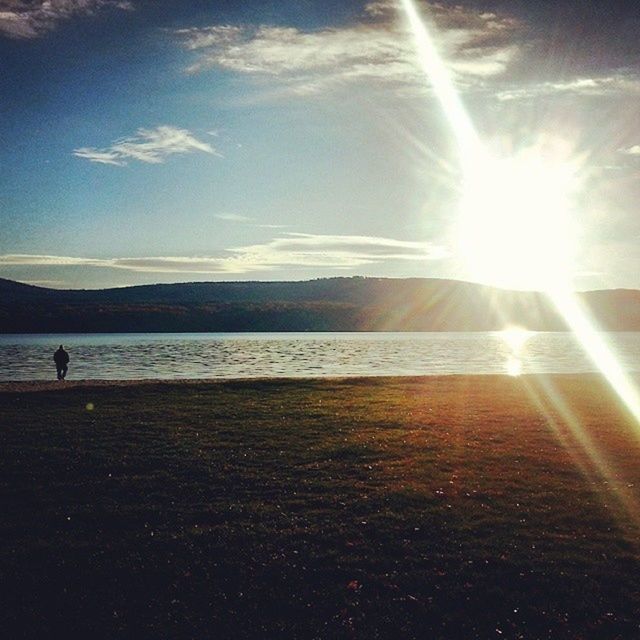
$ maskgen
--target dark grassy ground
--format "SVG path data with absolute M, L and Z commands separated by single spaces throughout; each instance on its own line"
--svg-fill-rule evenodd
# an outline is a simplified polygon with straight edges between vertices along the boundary
M 0 522 L 1 634 L 7 638 L 552 638 L 640 638 L 640 558 L 636 524 L 640 449 L 631 424 L 595 376 L 554 377 L 546 391 L 538 380 L 494 377 L 244 382 L 181 385 L 157 384 L 118 387 L 70 386 L 61 391 L 0 392 Z M 609 479 L 603 477 L 566 424 L 570 409 L 608 466 Z M 567 403 L 564 420 L 549 400 L 552 391 Z

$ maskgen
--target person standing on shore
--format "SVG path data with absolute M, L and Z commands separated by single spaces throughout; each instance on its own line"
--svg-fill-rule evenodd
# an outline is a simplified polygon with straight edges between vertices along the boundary
M 56 365 L 57 375 L 57 380 L 64 380 L 66 376 L 68 369 L 68 364 L 70 359 L 68 353 L 61 344 L 58 349 L 54 354 L 53 359 Z

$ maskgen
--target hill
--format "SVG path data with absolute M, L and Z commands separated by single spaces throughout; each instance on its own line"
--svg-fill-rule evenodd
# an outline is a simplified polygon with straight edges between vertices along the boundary
M 397 279 L 350 277 L 294 282 L 215 282 L 148 285 L 98 290 L 54 290 L 0 279 L 0 333 L 94 332 L 189 332 L 212 331 L 457 331 L 500 330 L 511 323 L 533 330 L 564 330 L 566 326 L 550 302 L 542 293 L 507 291 L 467 282 L 433 279 Z M 612 290 L 579 294 L 583 303 L 604 330 L 640 330 L 640 291 Z

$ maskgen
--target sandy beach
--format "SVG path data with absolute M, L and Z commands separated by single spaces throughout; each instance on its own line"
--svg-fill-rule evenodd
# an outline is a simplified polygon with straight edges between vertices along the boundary
M 176 638 L 631 638 L 640 635 L 638 515 L 640 478 L 638 429 L 597 375 L 570 375 L 545 377 L 466 376 L 305 380 L 259 380 L 159 382 L 57 381 L 0 383 L 0 440 L 3 506 L 0 564 L 5 592 L 1 622 L 9 637 Z

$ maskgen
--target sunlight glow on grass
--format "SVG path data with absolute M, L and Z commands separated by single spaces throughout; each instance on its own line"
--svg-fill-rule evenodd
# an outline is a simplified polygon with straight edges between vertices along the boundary
M 586 313 L 581 307 L 575 296 L 567 292 L 555 291 L 550 294 L 556 306 L 571 328 L 577 339 L 606 378 L 635 419 L 636 423 L 640 426 L 640 397 L 636 388 L 607 344 L 603 334 L 596 329 Z

